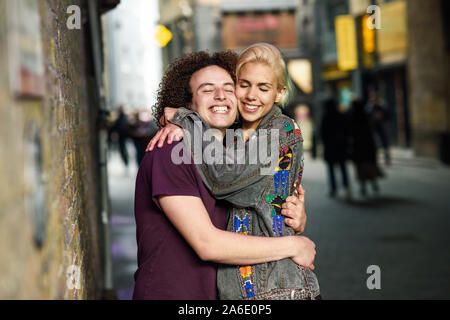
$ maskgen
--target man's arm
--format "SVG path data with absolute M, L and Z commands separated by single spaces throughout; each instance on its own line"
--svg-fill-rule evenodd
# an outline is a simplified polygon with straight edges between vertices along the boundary
M 301 236 L 271 237 L 259 237 L 234 233 L 218 229 L 213 225 L 201 199 L 194 196 L 158 196 L 161 207 L 169 219 L 202 260 L 207 261 L 212 261 L 225 264 L 246 265 L 275 261 L 286 258 L 291 258 L 294 262 L 307 268 L 314 269 L 315 244 L 308 238 Z

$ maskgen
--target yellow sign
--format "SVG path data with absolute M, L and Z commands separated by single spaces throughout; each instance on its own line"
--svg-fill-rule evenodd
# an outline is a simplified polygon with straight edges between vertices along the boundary
M 155 37 L 160 47 L 164 47 L 169 43 L 173 36 L 172 35 L 171 31 L 168 29 L 163 25 L 158 25 L 157 28 L 157 30 L 155 34 Z
M 375 63 L 374 59 L 375 45 L 375 28 L 369 28 L 368 23 L 371 16 L 367 14 L 362 17 L 361 24 L 362 46 L 362 50 L 361 55 L 362 65 L 366 68 L 372 68 Z
M 367 24 L 368 21 L 370 17 L 370 15 L 364 15 L 362 19 L 361 25 L 362 29 L 362 37 L 363 51 L 368 53 L 372 53 L 375 52 L 375 29 L 370 29 Z
M 354 18 L 352 15 L 340 15 L 335 18 L 335 22 L 336 38 L 337 46 L 338 68 L 344 71 L 353 70 L 358 67 L 357 42 L 356 41 L 356 30 Z

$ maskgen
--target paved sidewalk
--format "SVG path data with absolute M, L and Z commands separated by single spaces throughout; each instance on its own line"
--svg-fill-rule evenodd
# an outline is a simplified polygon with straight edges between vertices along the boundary
M 349 166 L 353 184 L 354 201 L 346 202 L 343 194 L 334 199 L 328 197 L 325 163 L 306 157 L 303 185 L 307 192 L 307 205 L 308 223 L 306 234 L 317 243 L 316 270 L 321 286 L 322 294 L 325 299 L 450 299 L 450 250 L 446 247 L 450 241 L 450 216 L 449 212 L 450 169 L 441 165 L 437 160 L 405 157 L 400 153 L 393 152 L 392 166 L 384 169 L 388 177 L 380 180 L 381 194 L 364 199 L 358 196 L 359 187 L 355 182 L 354 166 Z M 371 265 L 378 265 L 381 270 L 381 290 L 369 290 L 366 283 L 369 276 L 366 269 Z
M 129 170 L 127 171 L 122 163 L 118 153 L 112 153 L 108 159 L 109 188 L 111 200 L 111 228 L 112 248 L 113 269 L 114 285 L 118 299 L 123 300 L 128 300 L 132 298 L 134 283 L 133 273 L 137 270 L 137 256 L 136 229 L 134 217 L 134 199 L 135 181 L 137 172 L 137 168 L 134 157 L 130 155 L 130 161 Z M 134 151 L 131 147 L 129 151 Z

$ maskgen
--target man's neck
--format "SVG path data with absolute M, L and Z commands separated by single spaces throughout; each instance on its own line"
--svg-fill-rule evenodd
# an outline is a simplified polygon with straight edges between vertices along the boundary
M 251 137 L 258 127 L 258 126 L 262 119 L 259 119 L 258 121 L 250 123 L 244 122 L 242 122 L 242 126 L 244 141 L 246 141 Z
M 213 134 L 217 140 L 222 142 L 225 136 L 226 130 L 226 129 L 213 128 L 215 129 L 213 133 Z

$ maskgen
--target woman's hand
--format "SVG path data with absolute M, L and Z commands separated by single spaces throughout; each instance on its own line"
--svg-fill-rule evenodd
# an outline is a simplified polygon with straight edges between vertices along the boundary
M 167 137 L 167 143 L 170 144 L 175 140 L 175 141 L 179 141 L 183 138 L 184 134 L 182 129 L 176 125 L 169 123 L 166 126 L 159 130 L 151 140 L 148 145 L 146 151 L 147 152 L 151 151 L 153 150 L 155 145 L 158 143 L 158 148 L 162 147 Z
M 303 233 L 306 225 L 306 213 L 304 204 L 305 196 L 306 192 L 301 185 L 298 185 L 296 189 L 296 196 L 288 196 L 282 206 L 281 214 L 286 217 L 285 220 L 286 225 L 290 226 L 297 234 Z
M 174 117 L 178 109 L 176 108 L 165 107 L 164 110 L 163 108 L 164 113 L 159 120 L 161 127 L 164 127 L 168 125 L 170 120 Z
M 293 240 L 295 242 L 296 254 L 290 258 L 298 265 L 303 266 L 311 270 L 314 270 L 314 263 L 316 252 L 316 246 L 314 242 L 308 238 L 304 236 L 295 236 Z

